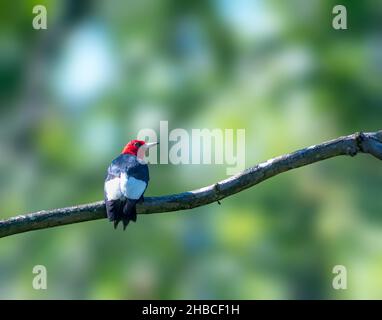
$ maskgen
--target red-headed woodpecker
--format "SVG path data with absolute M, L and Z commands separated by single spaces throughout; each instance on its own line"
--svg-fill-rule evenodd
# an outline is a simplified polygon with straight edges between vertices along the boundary
M 108 169 L 107 175 L 104 186 L 106 209 L 109 220 L 114 222 L 114 228 L 117 228 L 119 221 L 123 222 L 124 230 L 131 220 L 136 222 L 136 203 L 143 200 L 143 195 L 148 185 L 149 177 L 149 172 L 147 164 L 143 160 L 145 153 L 149 148 L 158 144 L 157 142 L 151 143 L 147 143 L 141 140 L 131 140 L 124 148 L 119 156 L 113 160 Z

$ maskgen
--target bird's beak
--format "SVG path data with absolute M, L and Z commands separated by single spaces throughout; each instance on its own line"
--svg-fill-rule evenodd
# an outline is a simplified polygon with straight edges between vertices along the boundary
M 139 148 L 137 154 L 138 159 L 144 159 L 145 153 L 146 151 L 152 147 L 153 147 L 159 144 L 159 142 L 154 142 L 150 143 L 146 143 Z
M 151 143 L 147 143 L 145 144 L 147 148 L 148 149 L 159 144 L 159 142 L 153 142 Z

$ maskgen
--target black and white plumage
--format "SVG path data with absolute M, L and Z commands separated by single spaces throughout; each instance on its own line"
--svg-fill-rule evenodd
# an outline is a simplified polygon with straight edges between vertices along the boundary
M 136 211 L 136 203 L 143 200 L 143 196 L 149 181 L 149 172 L 147 164 L 140 159 L 138 150 L 142 147 L 142 151 L 155 144 L 147 144 L 143 141 L 138 140 L 134 140 L 127 144 L 122 154 L 113 160 L 108 169 L 104 187 L 104 191 L 107 215 L 109 220 L 114 222 L 114 227 L 117 228 L 119 222 L 122 221 L 124 230 L 130 221 L 136 221 L 137 216 Z

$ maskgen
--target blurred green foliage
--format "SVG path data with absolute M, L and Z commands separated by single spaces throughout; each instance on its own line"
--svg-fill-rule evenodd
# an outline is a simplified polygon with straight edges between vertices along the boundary
M 328 0 L 252 1 L 247 0 L 183 1 L 167 0 L 117 1 L 20 1 L 2 0 L 0 6 L 0 218 L 6 218 L 22 213 L 95 201 L 102 198 L 105 169 L 127 141 L 135 137 L 139 130 L 146 127 L 158 129 L 160 120 L 168 120 L 171 128 L 246 128 L 246 164 L 250 166 L 272 157 L 348 133 L 381 129 L 382 103 L 382 1 L 344 1 L 348 14 L 348 30 L 339 31 L 332 28 L 332 8 L 337 2 Z M 245 299 L 356 298 L 382 298 L 382 205 L 379 198 L 382 175 L 381 164 L 375 159 L 360 154 L 355 159 L 337 158 L 286 173 L 222 201 L 221 207 L 214 204 L 189 211 L 143 216 L 125 232 L 115 230 L 105 220 L 64 226 L 0 239 L 0 298 L 65 299 L 212 298 Z M 151 165 L 151 180 L 147 195 L 159 195 L 180 192 L 210 184 L 225 178 L 225 165 L 169 165 Z M 39 263 L 48 268 L 48 289 L 37 291 L 32 288 L 32 267 Z M 34 4 L 46 4 L 48 11 L 48 30 L 33 30 L 32 24 Z M 340 263 L 348 269 L 348 290 L 334 290 L 332 268 Z

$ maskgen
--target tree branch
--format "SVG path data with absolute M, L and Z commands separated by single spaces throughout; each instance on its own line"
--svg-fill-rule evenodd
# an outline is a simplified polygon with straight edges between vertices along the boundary
M 355 156 L 358 152 L 371 154 L 382 161 L 382 131 L 367 133 L 357 133 L 319 144 L 266 161 L 229 178 L 212 185 L 192 191 L 177 194 L 158 197 L 146 197 L 143 203 L 137 205 L 138 214 L 145 214 L 158 213 L 190 209 L 212 203 L 251 187 L 267 179 L 286 171 L 330 158 L 342 155 Z M 58 209 L 42 211 L 14 217 L 0 221 L 0 238 L 19 233 L 69 224 L 99 219 L 106 218 L 104 202 L 100 201 L 94 203 Z

